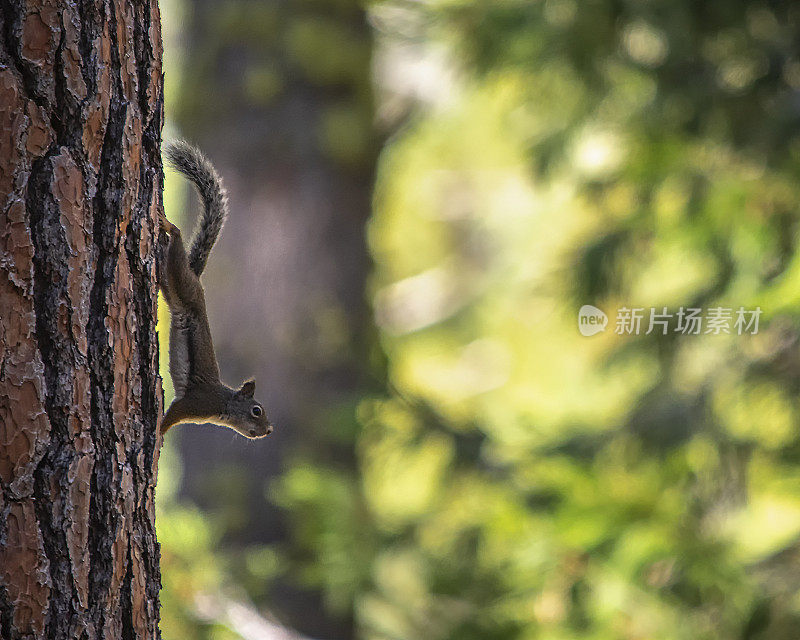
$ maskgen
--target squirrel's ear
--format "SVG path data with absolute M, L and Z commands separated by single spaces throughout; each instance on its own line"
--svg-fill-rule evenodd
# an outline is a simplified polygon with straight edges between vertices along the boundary
M 255 380 L 250 380 L 244 382 L 242 386 L 238 392 L 238 394 L 246 398 L 253 398 L 255 390 Z

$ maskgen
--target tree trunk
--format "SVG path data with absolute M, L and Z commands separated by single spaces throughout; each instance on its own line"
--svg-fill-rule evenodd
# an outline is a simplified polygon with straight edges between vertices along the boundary
M 111 0 L 2 0 L 0 7 L 0 449 L 0 637 L 5 640 L 21 638 L 122 639 L 159 637 L 159 551 L 154 528 L 154 491 L 160 439 L 156 430 L 161 398 L 156 332 L 156 278 L 155 243 L 163 180 L 159 154 L 163 107 L 159 10 L 156 1 Z

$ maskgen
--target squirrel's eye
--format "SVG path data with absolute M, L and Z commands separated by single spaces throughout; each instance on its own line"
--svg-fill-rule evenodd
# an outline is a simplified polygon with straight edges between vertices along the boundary
M 256 418 L 261 417 L 263 411 L 261 407 L 257 405 L 254 405 L 251 409 L 251 415 Z

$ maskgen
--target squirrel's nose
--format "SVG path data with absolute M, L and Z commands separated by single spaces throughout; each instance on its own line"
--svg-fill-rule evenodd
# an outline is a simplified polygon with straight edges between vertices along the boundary
M 272 433 L 273 431 L 273 427 L 271 424 L 267 426 L 266 433 L 268 435 Z

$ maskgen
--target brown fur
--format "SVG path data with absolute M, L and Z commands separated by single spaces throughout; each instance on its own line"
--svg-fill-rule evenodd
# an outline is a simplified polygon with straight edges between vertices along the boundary
M 161 228 L 170 236 L 164 271 L 160 278 L 160 286 L 171 312 L 170 341 L 170 371 L 176 396 L 163 418 L 160 432 L 165 432 L 174 425 L 186 422 L 215 424 L 228 427 L 249 438 L 257 438 L 270 434 L 272 429 L 262 405 L 253 398 L 255 381 L 246 381 L 238 391 L 225 385 L 220 380 L 220 375 L 207 316 L 204 292 L 198 275 L 212 246 L 204 247 L 204 256 L 200 268 L 193 268 L 185 250 L 180 230 L 162 215 Z M 180 158 L 211 164 L 196 149 L 184 143 L 180 150 Z M 205 229 L 211 219 L 206 215 L 201 221 L 200 234 L 215 241 L 220 229 Z M 211 167 L 217 190 L 222 189 L 221 180 Z M 195 181 L 199 189 L 206 183 Z M 186 174 L 182 165 L 175 166 Z M 210 195 L 202 194 L 205 201 Z

